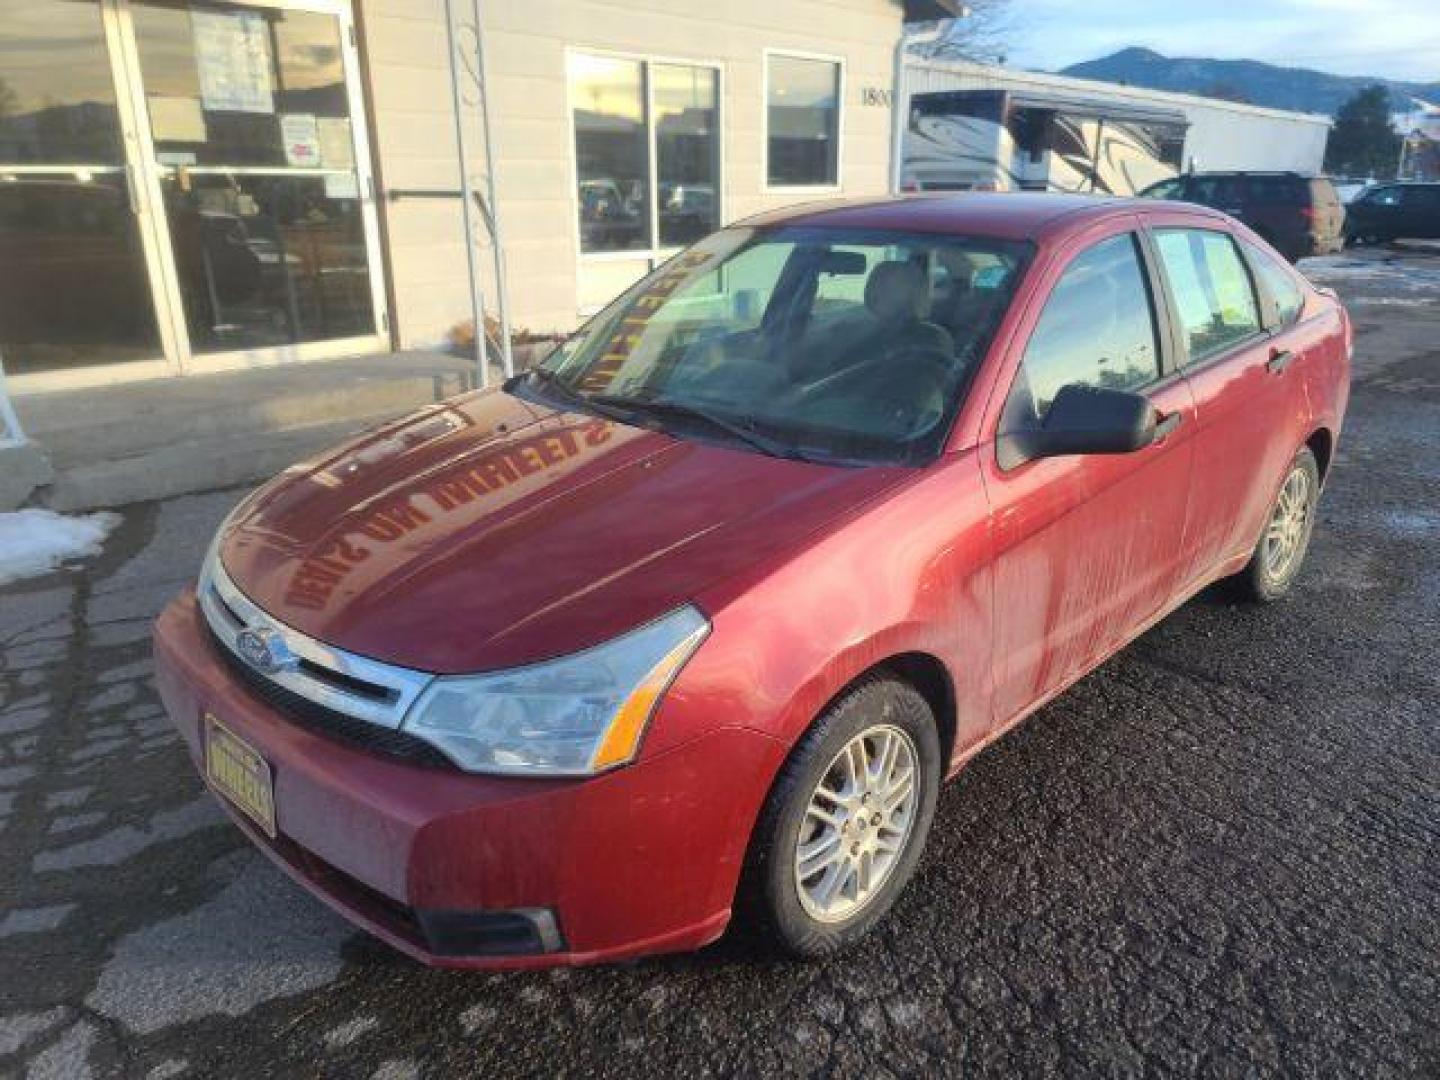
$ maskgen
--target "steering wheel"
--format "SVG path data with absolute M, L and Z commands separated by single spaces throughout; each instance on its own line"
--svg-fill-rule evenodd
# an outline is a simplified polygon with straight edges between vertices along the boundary
M 955 358 L 928 344 L 902 344 L 886 351 L 881 362 L 862 368 L 863 377 L 856 379 L 857 389 L 870 401 L 874 409 L 886 416 L 894 432 L 912 436 L 923 433 L 943 415 L 955 371 Z

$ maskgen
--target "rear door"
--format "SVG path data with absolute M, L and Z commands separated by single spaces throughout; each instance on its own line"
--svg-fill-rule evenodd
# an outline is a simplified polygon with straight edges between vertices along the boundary
M 1132 216 L 1098 226 L 1052 262 L 1036 269 L 1040 285 L 1001 370 L 982 429 L 991 433 L 980 445 L 982 473 L 991 505 L 995 610 L 995 723 L 1002 725 L 1060 690 L 1130 638 L 1144 623 L 1167 607 L 1176 590 L 1192 457 L 1193 409 L 1185 379 L 1171 372 L 1166 345 L 1170 337 Z M 1169 434 L 1145 449 L 1130 454 L 1069 456 L 1007 464 L 997 451 L 996 436 L 1039 423 L 1059 387 L 1074 383 L 1143 391 L 1162 414 L 1174 416 Z
M 1197 423 L 1194 478 L 1185 519 L 1182 588 L 1189 589 L 1253 547 L 1282 472 L 1298 446 L 1305 415 L 1304 388 L 1284 339 L 1271 336 L 1252 274 L 1234 238 L 1218 221 L 1156 217 L 1148 231 L 1177 333 L 1176 348 L 1194 398 Z

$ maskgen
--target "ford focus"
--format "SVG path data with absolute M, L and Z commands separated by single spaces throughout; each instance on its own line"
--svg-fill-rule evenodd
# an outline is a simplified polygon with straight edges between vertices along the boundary
M 160 615 L 154 637 L 161 694 L 205 781 L 248 837 L 309 890 L 369 931 L 428 964 L 496 968 L 588 963 L 704 946 L 740 917 L 785 953 L 816 958 L 844 948 L 881 920 L 917 869 L 942 784 L 988 745 L 1203 588 L 1219 581 L 1260 603 L 1282 598 L 1300 573 L 1347 403 L 1352 335 L 1347 313 L 1242 225 L 1206 207 L 1141 200 L 969 195 L 809 205 L 753 219 L 711 235 L 637 283 L 540 365 L 494 389 L 449 399 L 285 472 L 247 498 L 218 529 L 197 582 Z

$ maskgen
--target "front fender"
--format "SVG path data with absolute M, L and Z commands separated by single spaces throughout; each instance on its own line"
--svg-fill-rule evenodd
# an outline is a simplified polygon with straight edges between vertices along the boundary
M 988 507 L 972 451 L 948 457 L 800 551 L 701 595 L 697 600 L 713 621 L 713 633 L 681 676 L 656 721 L 656 751 L 719 722 L 741 724 L 792 746 L 831 700 L 860 675 L 889 658 L 910 652 L 934 656 L 948 673 L 956 695 L 955 749 L 959 751 L 986 735 L 990 726 L 992 596 Z

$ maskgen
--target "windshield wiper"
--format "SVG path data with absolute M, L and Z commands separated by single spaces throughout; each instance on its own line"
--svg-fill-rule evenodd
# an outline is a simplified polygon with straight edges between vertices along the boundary
M 544 367 L 535 367 L 523 374 L 515 377 L 507 385 L 507 389 L 524 381 L 537 386 L 575 409 L 598 414 L 606 418 L 633 425 L 635 421 L 635 413 L 614 403 L 607 402 L 604 395 L 587 395 L 569 384 L 554 371 Z
M 672 399 L 649 396 L 633 396 L 598 394 L 588 400 L 628 410 L 668 415 L 699 421 L 736 439 L 767 455 L 796 460 L 812 460 L 804 452 L 781 441 L 761 434 L 753 428 L 700 407 Z

